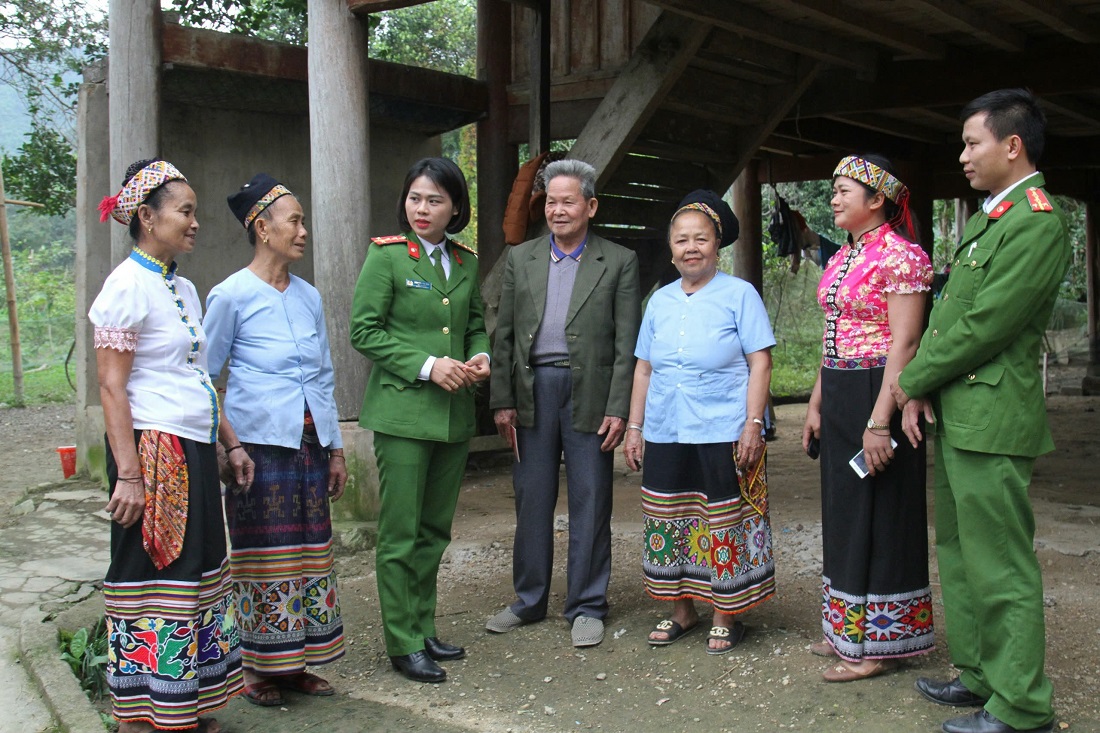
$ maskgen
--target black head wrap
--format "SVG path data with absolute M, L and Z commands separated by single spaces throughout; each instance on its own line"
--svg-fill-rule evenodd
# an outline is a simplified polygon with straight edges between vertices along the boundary
M 265 173 L 258 173 L 249 182 L 245 184 L 236 192 L 227 197 L 227 202 L 233 214 L 242 224 L 246 230 L 264 210 L 282 196 L 293 194 L 288 189 L 271 176 Z
M 739 223 L 734 213 L 728 204 L 716 193 L 710 190 L 696 189 L 683 198 L 672 218 L 687 210 L 701 211 L 715 224 L 719 248 L 727 246 L 737 240 L 739 233 Z

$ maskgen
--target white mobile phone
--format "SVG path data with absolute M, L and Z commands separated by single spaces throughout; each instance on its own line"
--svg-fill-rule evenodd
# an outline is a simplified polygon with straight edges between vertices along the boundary
M 866 477 L 869 473 L 865 458 L 864 451 L 861 449 L 849 462 L 849 464 L 855 472 L 861 479 Z M 896 448 L 898 444 L 896 440 L 891 437 L 891 447 Z

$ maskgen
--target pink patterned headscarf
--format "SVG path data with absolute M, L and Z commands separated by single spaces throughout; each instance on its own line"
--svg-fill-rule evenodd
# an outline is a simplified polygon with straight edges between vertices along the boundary
M 186 177 L 172 164 L 163 160 L 156 160 L 140 170 L 125 184 L 117 195 L 105 197 L 99 205 L 100 220 L 105 222 L 109 216 L 125 226 L 129 225 L 135 213 L 151 192 L 160 186 L 172 180 L 187 181 Z

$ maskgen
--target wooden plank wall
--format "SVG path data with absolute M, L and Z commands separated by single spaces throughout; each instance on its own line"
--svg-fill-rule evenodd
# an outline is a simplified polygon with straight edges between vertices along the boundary
M 644 0 L 556 0 L 552 5 L 551 48 L 552 82 L 557 84 L 603 76 L 614 76 L 627 62 L 632 52 L 659 14 L 660 9 Z M 513 83 L 527 83 L 529 75 L 528 41 L 531 35 L 533 12 L 516 3 L 513 7 L 512 59 Z

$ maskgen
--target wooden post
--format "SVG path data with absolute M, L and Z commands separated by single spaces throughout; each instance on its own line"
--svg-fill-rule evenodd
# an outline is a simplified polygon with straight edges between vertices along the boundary
M 734 271 L 737 276 L 749 282 L 763 295 L 762 220 L 762 201 L 760 184 L 758 182 L 758 161 L 754 159 L 748 162 L 733 184 L 733 208 L 740 224 L 740 236 L 734 245 Z
M 311 177 L 314 262 L 314 279 L 321 293 L 335 374 L 335 399 L 341 420 L 358 418 L 369 363 L 349 345 L 350 314 L 353 291 L 369 245 L 370 217 L 367 36 L 364 20 L 350 13 L 346 4 L 325 0 L 308 0 L 309 43 L 308 56 L 308 80 Z
M 0 170 L 0 247 L 2 255 L 6 293 L 6 301 L 8 310 L 12 360 L 14 404 L 21 407 L 24 403 L 23 376 L 15 284 L 6 211 L 7 200 L 4 195 L 3 174 Z
M 159 0 L 109 0 L 109 55 L 108 78 L 110 142 L 110 176 L 115 185 L 120 185 L 127 166 L 138 160 L 156 157 L 160 152 L 160 123 L 161 13 Z M 125 227 L 112 227 L 112 262 L 120 262 L 132 246 Z
M 1089 201 L 1085 207 L 1087 299 L 1087 316 L 1088 360 L 1087 370 L 1082 385 L 1083 394 L 1100 394 L 1100 295 L 1097 290 L 1100 285 L 1100 236 L 1098 236 L 1098 214 L 1096 201 Z
M 501 225 L 507 200 L 517 167 L 516 152 L 508 140 L 509 109 L 507 91 L 511 70 L 510 64 L 511 6 L 503 0 L 480 0 L 477 6 L 478 38 L 478 78 L 488 84 L 488 115 L 477 123 L 477 162 L 479 276 L 483 282 L 505 247 Z
M 551 0 L 536 0 L 533 4 L 535 15 L 532 31 L 530 52 L 529 137 L 529 157 L 534 157 L 550 149 L 550 95 L 551 73 Z

